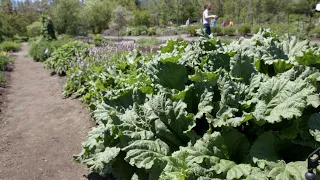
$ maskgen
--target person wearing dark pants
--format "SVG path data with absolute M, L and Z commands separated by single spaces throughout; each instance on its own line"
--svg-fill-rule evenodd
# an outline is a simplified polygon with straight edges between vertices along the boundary
M 204 7 L 205 11 L 204 9 L 203 16 L 203 26 L 207 34 L 210 35 L 211 33 L 210 23 L 210 19 L 215 19 L 219 17 L 216 15 L 209 15 L 209 11 L 211 10 L 212 5 L 210 4 L 206 4 Z

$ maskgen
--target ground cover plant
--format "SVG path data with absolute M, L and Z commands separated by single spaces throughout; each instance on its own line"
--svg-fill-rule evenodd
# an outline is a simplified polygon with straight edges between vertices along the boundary
M 124 52 L 111 48 L 105 51 L 94 48 L 88 48 L 89 54 L 78 58 L 67 69 L 68 78 L 65 85 L 63 95 L 68 96 L 75 95 L 87 103 L 97 124 L 88 135 L 88 139 L 82 145 L 82 152 L 74 157 L 76 161 L 86 164 L 90 170 L 105 176 L 111 175 L 117 179 L 261 179 L 303 179 L 307 169 L 305 160 L 310 153 L 319 146 L 320 139 L 319 90 L 319 82 L 320 78 L 319 63 L 320 50 L 318 46 L 312 45 L 307 41 L 300 41 L 294 37 L 279 37 L 268 29 L 255 34 L 251 39 L 240 39 L 228 44 L 221 43 L 218 39 L 204 35 L 201 31 L 199 40 L 190 44 L 171 40 L 156 53 L 152 55 L 144 55 L 137 51 Z

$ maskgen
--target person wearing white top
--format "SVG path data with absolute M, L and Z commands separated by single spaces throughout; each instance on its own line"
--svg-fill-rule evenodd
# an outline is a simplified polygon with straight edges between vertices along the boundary
M 210 11 L 212 6 L 210 5 L 212 4 L 206 4 L 204 7 L 205 11 L 204 9 L 203 16 L 203 26 L 207 34 L 210 35 L 211 33 L 210 23 L 210 19 L 216 19 L 219 17 L 216 15 L 209 15 L 209 11 Z

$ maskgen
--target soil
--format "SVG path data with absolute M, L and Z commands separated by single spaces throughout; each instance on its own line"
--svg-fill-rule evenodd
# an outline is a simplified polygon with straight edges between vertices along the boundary
M 63 80 L 56 76 L 50 76 L 50 72 L 44 69 L 43 63 L 36 63 L 30 58 L 26 57 L 28 45 L 23 43 L 21 52 L 13 53 L 15 60 L 15 66 L 13 72 L 10 72 L 9 80 L 4 87 L 0 87 L 0 110 L 0 180 L 82 180 L 87 173 L 86 167 L 82 165 L 73 162 L 72 155 L 81 152 L 81 142 L 85 140 L 90 127 L 90 114 L 78 100 L 72 99 L 63 99 L 61 95 L 62 90 Z

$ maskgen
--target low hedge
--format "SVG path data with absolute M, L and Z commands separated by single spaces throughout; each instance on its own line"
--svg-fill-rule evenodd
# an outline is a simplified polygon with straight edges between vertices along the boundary
M 251 33 L 251 26 L 247 24 L 242 24 L 244 25 L 240 25 L 238 28 L 238 33 L 243 36 L 247 35 L 247 34 Z
M 0 46 L 0 51 L 11 52 L 16 52 L 20 50 L 21 50 L 21 44 L 11 41 L 5 41 L 1 43 Z

